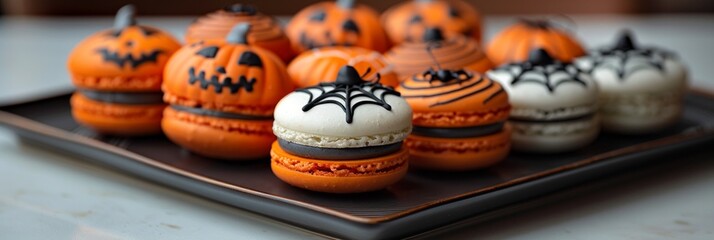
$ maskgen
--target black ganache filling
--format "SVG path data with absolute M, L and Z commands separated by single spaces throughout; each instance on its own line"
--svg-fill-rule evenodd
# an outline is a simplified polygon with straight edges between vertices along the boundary
M 379 106 L 391 112 L 391 106 L 384 100 L 387 95 L 401 96 L 399 92 L 393 90 L 391 87 L 385 86 L 379 83 L 379 74 L 375 75 L 377 79 L 371 82 L 365 81 L 353 67 L 345 65 L 339 70 L 337 78 L 335 82 L 327 83 L 322 83 L 316 86 L 296 90 L 296 92 L 307 93 L 309 96 L 308 102 L 302 107 L 302 111 L 306 112 L 319 105 L 326 104 L 333 104 L 338 106 L 345 112 L 345 119 L 347 123 L 352 123 L 356 109 L 365 105 L 375 105 Z M 317 90 L 321 93 L 315 97 L 311 90 Z M 326 87 L 333 88 L 328 91 Z M 369 69 L 365 74 L 369 73 Z
M 135 105 L 152 104 L 163 104 L 163 99 L 162 101 L 163 93 L 161 92 L 114 92 L 100 91 L 85 89 L 79 89 L 78 91 L 84 96 L 92 100 L 106 103 L 125 104 Z
M 287 141 L 282 139 L 278 139 L 278 143 L 283 150 L 291 154 L 302 157 L 313 159 L 338 160 L 348 160 L 365 159 L 389 155 L 389 154 L 397 152 L 402 148 L 402 142 L 398 142 L 390 144 L 377 146 L 371 146 L 356 148 L 324 148 L 309 146 Z
M 502 130 L 505 123 L 503 122 L 492 123 L 492 124 L 477 126 L 468 127 L 452 128 L 442 128 L 424 127 L 414 126 L 412 132 L 413 134 L 423 136 L 439 138 L 467 138 L 484 136 L 496 133 Z
M 200 108 L 190 107 L 179 105 L 170 105 L 171 108 L 177 111 L 185 112 L 197 115 L 212 117 L 228 119 L 251 120 L 271 120 L 274 118 L 271 116 L 261 116 L 240 114 L 236 113 L 232 113 L 214 110 Z

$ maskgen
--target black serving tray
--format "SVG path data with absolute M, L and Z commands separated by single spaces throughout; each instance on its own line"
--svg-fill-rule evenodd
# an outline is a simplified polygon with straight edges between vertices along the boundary
M 163 136 L 128 138 L 98 135 L 78 125 L 70 115 L 69 94 L 0 107 L 0 124 L 12 130 L 25 140 L 51 148 L 82 156 L 88 161 L 107 165 L 131 174 L 200 196 L 263 215 L 318 233 L 341 238 L 364 239 L 378 239 L 408 237 L 487 214 L 492 211 L 554 192 L 558 190 L 655 161 L 671 161 L 676 159 L 656 159 L 660 154 L 693 147 L 714 139 L 714 96 L 707 93 L 692 91 L 686 95 L 684 117 L 676 126 L 658 133 L 644 136 L 626 136 L 603 134 L 589 147 L 575 152 L 552 155 L 540 155 L 513 153 L 502 163 L 484 170 L 459 173 L 445 173 L 411 170 L 403 180 L 385 190 L 370 193 L 341 195 L 317 193 L 295 188 L 283 183 L 272 174 L 268 159 L 251 162 L 228 162 L 209 159 L 192 154 L 170 142 Z

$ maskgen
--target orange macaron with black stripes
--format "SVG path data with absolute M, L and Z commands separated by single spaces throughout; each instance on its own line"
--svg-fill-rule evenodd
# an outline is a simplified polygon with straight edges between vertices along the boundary
M 500 84 L 479 73 L 463 70 L 446 70 L 439 68 L 437 70 L 431 69 L 421 74 L 405 79 L 397 89 L 407 101 L 413 109 L 413 131 L 404 143 L 410 150 L 410 164 L 416 167 L 436 170 L 461 171 L 483 168 L 493 165 L 506 157 L 510 149 L 510 140 L 511 128 L 506 122 L 510 112 L 508 96 Z

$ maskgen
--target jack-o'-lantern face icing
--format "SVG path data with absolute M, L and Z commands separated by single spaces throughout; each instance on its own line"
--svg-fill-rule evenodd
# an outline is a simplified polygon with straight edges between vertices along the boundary
M 229 113 L 236 118 L 251 118 L 257 116 L 270 117 L 274 106 L 280 98 L 292 90 L 292 85 L 281 60 L 271 52 L 262 48 L 248 45 L 246 37 L 250 28 L 249 24 L 245 23 L 235 26 L 225 40 L 202 41 L 184 47 L 176 53 L 167 66 L 165 74 L 166 80 L 163 87 L 165 92 L 165 99 L 169 104 L 202 109 L 205 114 L 225 116 Z
M 439 28 L 443 30 L 444 34 L 447 39 L 457 35 L 462 35 L 471 37 L 480 42 L 481 40 L 481 23 L 480 14 L 468 3 L 458 0 L 414 0 L 416 1 L 406 2 L 391 8 L 383 14 L 384 27 L 393 43 L 400 43 L 406 41 L 421 41 L 425 31 L 430 28 Z
M 379 18 L 377 12 L 366 6 L 362 5 L 355 5 L 353 0 L 339 0 L 336 2 L 324 2 L 313 5 L 301 10 L 291 21 L 286 28 L 287 35 L 293 43 L 293 48 L 298 52 L 302 52 L 310 49 L 327 46 L 358 46 L 382 52 L 387 51 L 389 44 L 386 34 L 379 23 Z
M 102 86 L 84 86 L 92 83 L 87 77 L 97 78 L 110 77 L 133 78 L 149 78 L 143 87 L 141 83 L 129 84 L 121 89 L 114 90 L 132 90 L 127 88 L 152 88 L 158 91 L 160 84 L 160 75 L 166 62 L 172 53 L 180 47 L 179 43 L 170 35 L 156 28 L 137 25 L 135 18 L 135 10 L 133 6 L 127 5 L 118 11 L 113 29 L 102 31 L 89 37 L 79 44 L 70 55 L 68 62 L 74 80 L 77 85 L 98 89 Z M 128 85 L 137 85 L 132 87 Z
M 521 20 L 521 21 L 505 29 L 493 38 L 486 50 L 488 56 L 497 66 L 504 64 L 516 62 L 522 62 L 527 60 L 531 51 L 541 48 L 548 52 L 553 58 L 565 63 L 570 63 L 576 58 L 585 55 L 585 50 L 578 41 L 567 32 L 546 20 Z

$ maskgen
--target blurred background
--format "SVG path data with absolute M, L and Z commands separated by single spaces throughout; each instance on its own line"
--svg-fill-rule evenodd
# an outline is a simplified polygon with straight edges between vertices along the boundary
M 132 1 L 112 0 L 69 0 L 65 1 L 47 0 L 1 0 L 0 13 L 10 15 L 113 15 L 117 9 L 127 3 L 133 2 L 141 11 L 141 15 L 199 15 L 236 2 L 251 3 L 267 14 L 278 15 L 289 15 L 310 4 L 321 0 L 294 0 L 246 1 L 224 0 L 205 1 L 185 0 Z M 466 0 L 476 6 L 484 14 L 490 15 L 497 14 L 596 14 L 600 13 L 617 14 L 683 13 L 714 13 L 714 1 L 708 0 L 582 0 L 539 0 L 535 5 L 533 0 L 501 0 L 497 1 L 481 0 Z M 367 4 L 382 11 L 402 0 L 359 0 L 359 2 Z

